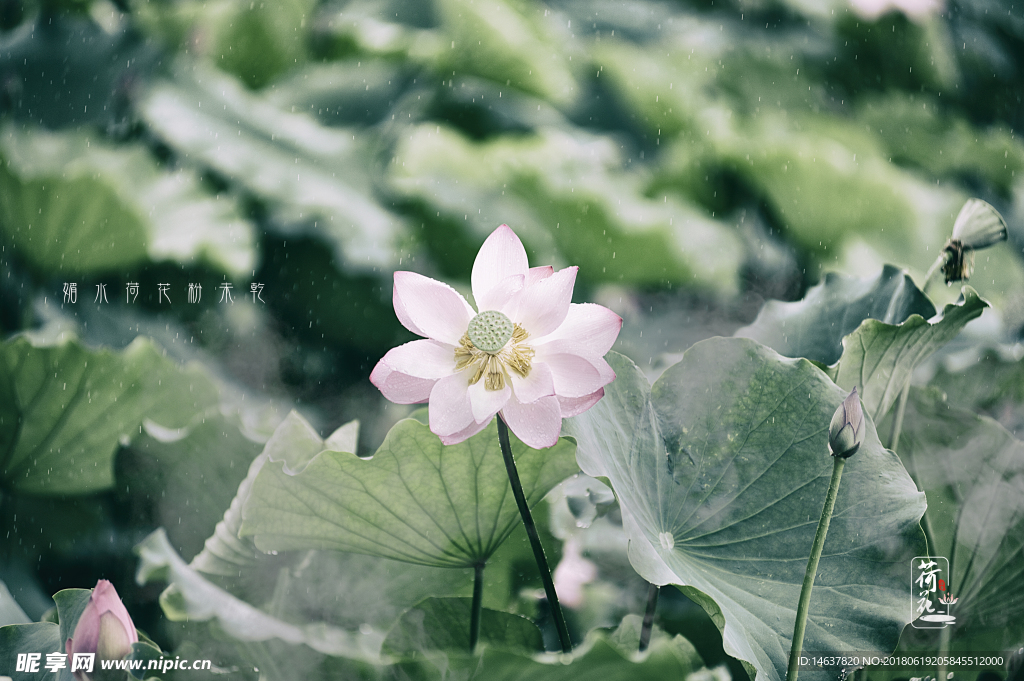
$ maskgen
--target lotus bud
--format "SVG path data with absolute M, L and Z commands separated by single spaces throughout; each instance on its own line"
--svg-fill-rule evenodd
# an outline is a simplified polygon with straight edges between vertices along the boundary
M 865 428 L 862 407 L 855 387 L 851 393 L 837 409 L 831 421 L 829 432 L 829 447 L 832 456 L 846 459 L 856 453 L 862 443 Z
M 70 659 L 75 653 L 94 653 L 99 660 L 120 660 L 132 651 L 132 644 L 139 640 L 134 624 L 112 584 L 106 580 L 99 580 L 86 607 L 82 612 L 72 636 L 67 639 L 65 649 Z M 90 681 L 100 676 L 100 666 L 98 660 L 93 668 L 97 671 L 90 675 L 80 670 L 73 673 L 77 681 Z
M 977 250 L 989 247 L 1008 238 L 1006 222 L 998 211 L 985 201 L 978 199 L 969 199 L 964 205 L 956 218 L 953 230 L 952 239 L 957 240 L 966 248 Z

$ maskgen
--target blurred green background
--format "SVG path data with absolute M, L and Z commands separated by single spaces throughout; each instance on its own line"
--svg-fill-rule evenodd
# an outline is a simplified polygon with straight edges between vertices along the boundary
M 1024 145 L 1020 143 L 1023 19 L 1010 5 L 991 2 L 779 2 L 550 2 L 479 0 L 314 2 L 22 0 L 2 2 L 0 227 L 4 238 L 2 328 L 7 333 L 35 325 L 48 314 L 119 331 L 131 315 L 180 325 L 245 384 L 319 403 L 364 383 L 368 370 L 387 347 L 407 338 L 390 309 L 390 273 L 406 267 L 464 285 L 475 251 L 494 226 L 508 222 L 527 244 L 533 262 L 580 265 L 579 299 L 600 299 L 631 318 L 652 313 L 650 297 L 692 318 L 688 308 L 718 310 L 695 326 L 751 314 L 765 297 L 795 298 L 828 269 L 868 276 L 890 261 L 920 277 L 948 237 L 952 218 L 968 195 L 988 199 L 1010 219 L 1012 246 L 985 253 L 971 282 L 1001 310 L 1001 330 L 1012 337 L 1024 326 L 1024 271 L 1021 267 Z M 623 340 L 632 355 L 679 351 L 707 331 L 668 330 L 663 309 L 652 340 L 626 329 Z M 263 283 L 263 301 L 242 311 L 217 306 L 223 281 L 243 300 L 254 282 Z M 79 303 L 44 313 L 71 280 L 79 283 Z M 141 282 L 142 300 L 121 305 L 127 282 Z M 199 305 L 183 303 L 192 281 L 206 285 Z M 107 283 L 109 305 L 93 305 L 96 283 Z M 158 297 L 157 283 L 170 283 L 171 305 Z M 237 351 L 238 335 L 256 347 Z
M 1024 331 L 1024 10 L 995 1 L 771 0 L 0 0 L 0 332 L 53 340 L 76 336 L 88 347 L 122 348 L 144 334 L 178 362 L 196 362 L 217 392 L 213 433 L 192 429 L 183 441 L 152 430 L 119 448 L 114 479 L 81 496 L 2 494 L 4 519 L 21 516 L 13 537 L 6 539 L 1 577 L 30 617 L 39 618 L 55 590 L 120 577 L 142 621 L 159 619 L 153 586 L 131 593 L 131 547 L 156 526 L 167 526 L 173 545 L 188 561 L 202 548 L 256 453 L 289 408 L 297 407 L 325 434 L 353 418 L 361 419 L 360 453 L 371 453 L 406 409 L 386 404 L 366 378 L 377 360 L 393 345 L 414 338 L 398 324 L 391 306 L 391 273 L 405 268 L 448 281 L 468 294 L 469 270 L 480 243 L 498 224 L 508 223 L 525 242 L 533 264 L 580 265 L 575 300 L 607 304 L 626 319 L 617 348 L 654 375 L 695 341 L 749 324 L 766 298 L 797 299 L 828 270 L 871 277 L 888 261 L 906 269 L 919 281 L 948 238 L 954 217 L 967 197 L 984 198 L 1007 216 L 1010 241 L 978 255 L 971 285 L 994 304 L 973 331 L 997 343 L 1015 343 Z M 932 290 L 937 303 L 950 302 L 959 289 Z M 202 299 L 188 303 L 188 284 L 201 283 Z M 235 302 L 222 302 L 222 284 L 231 284 Z M 126 284 L 139 283 L 138 299 L 127 299 Z M 76 303 L 63 293 L 67 283 L 77 284 Z M 107 301 L 96 301 L 97 285 L 106 285 Z

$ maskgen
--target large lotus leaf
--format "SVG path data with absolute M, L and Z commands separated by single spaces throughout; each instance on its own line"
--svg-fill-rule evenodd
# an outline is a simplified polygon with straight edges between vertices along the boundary
M 197 415 L 186 428 L 172 430 L 162 429 L 150 423 L 143 424 L 143 433 L 132 442 L 130 455 L 119 460 L 119 485 L 127 485 L 135 496 L 151 499 L 152 524 L 165 527 L 172 544 L 181 555 L 188 557 L 195 556 L 203 547 L 203 542 L 211 535 L 232 499 L 247 469 L 260 452 L 262 446 L 243 435 L 238 418 L 212 411 Z M 202 494 L 195 494 L 196 489 L 202 489 Z
M 303 469 L 293 470 L 282 461 L 268 461 L 256 477 L 243 510 L 242 535 L 252 535 L 261 550 L 337 549 L 437 567 L 471 567 L 487 560 L 520 522 L 498 442 L 496 422 L 461 444 L 446 446 L 422 422 L 407 418 L 394 426 L 373 458 L 365 461 L 350 453 L 326 450 L 316 455 Z M 570 440 L 560 440 L 552 449 L 532 450 L 512 436 L 512 447 L 528 504 L 535 505 L 552 488 L 577 470 L 573 455 L 576 447 Z
M 234 276 L 251 271 L 256 258 L 252 224 L 241 216 L 236 201 L 207 194 L 194 173 L 184 170 L 171 172 L 161 169 L 142 145 L 112 147 L 84 133 L 7 127 L 0 133 L 0 189 L 6 199 L 0 203 L 3 233 L 14 251 L 40 271 L 82 273 L 115 271 L 150 260 L 188 263 L 201 259 Z
M 919 315 L 912 315 L 900 324 L 890 324 L 874 319 L 865 320 L 856 330 L 843 339 L 843 354 L 837 366 L 828 369 L 837 385 L 849 390 L 858 387 L 865 412 L 879 423 L 895 402 L 917 366 L 958 334 L 968 322 L 978 317 L 989 304 L 970 287 L 966 285 L 958 302 L 945 306 L 941 317 L 927 320 Z
M 17 422 L 6 416 L 0 424 L 5 432 L 0 441 L 10 443 L 0 455 L 0 479 L 15 489 L 34 494 L 81 494 L 105 489 L 113 485 L 113 458 L 119 444 L 139 435 L 144 419 L 168 428 L 186 427 L 193 417 L 216 403 L 217 390 L 197 367 L 179 368 L 151 343 L 139 338 L 122 351 L 90 350 L 74 340 L 43 347 L 22 336 L 0 346 L 0 373 L 12 388 Z
M 395 665 L 396 677 L 419 681 L 440 681 L 451 678 L 493 681 L 576 681 L 580 679 L 598 678 L 604 681 L 661 681 L 665 679 L 684 679 L 703 668 L 703 662 L 691 643 L 680 635 L 670 636 L 655 626 L 648 650 L 637 654 L 641 619 L 638 615 L 628 615 L 616 630 L 592 629 L 584 642 L 569 655 L 551 654 L 529 656 L 522 653 L 493 647 L 485 648 L 480 656 L 474 656 L 448 651 L 423 651 L 420 661 Z
M 950 592 L 960 600 L 950 610 L 956 618 L 950 637 L 953 651 L 1002 651 L 1017 647 L 1024 639 L 1024 459 L 1024 444 L 993 420 L 953 406 L 938 391 L 911 389 L 899 454 L 928 498 L 927 522 L 935 545 L 928 553 L 950 559 Z M 907 607 L 912 605 L 908 594 Z
M 246 90 L 236 80 L 199 64 L 179 64 L 174 79 L 153 84 L 139 103 L 141 114 L 155 134 L 183 156 L 210 169 L 256 197 L 267 202 L 277 220 L 291 227 L 311 227 L 334 242 L 338 259 L 350 267 L 368 271 L 380 266 L 391 271 L 398 263 L 399 218 L 382 207 L 373 198 L 366 158 L 372 152 L 364 136 L 347 130 L 322 126 L 305 113 L 291 113 Z
M 596 407 L 565 423 L 565 431 L 578 439 L 578 462 L 588 475 L 608 478 L 620 502 L 632 565 L 643 577 L 656 584 L 676 584 L 705 608 L 722 629 L 725 651 L 757 668 L 758 681 L 784 679 L 797 603 L 811 545 L 833 467 L 827 444 L 828 424 L 846 394 L 808 361 L 788 359 L 750 340 L 716 338 L 696 344 L 650 388 L 642 372 L 626 358 L 612 352 L 608 358 L 618 376 Z M 895 455 L 882 448 L 870 421 L 859 451 L 847 464 L 812 595 L 804 649 L 810 651 L 892 651 L 907 619 L 907 562 L 925 548 L 918 523 L 925 509 L 924 499 Z
M 164 531 L 160 528 L 134 548 L 140 559 L 136 580 L 141 584 L 159 580 L 170 582 L 161 597 L 161 605 L 166 616 L 173 621 L 215 621 L 223 631 L 236 640 L 248 642 L 263 642 L 276 639 L 295 645 L 302 644 L 327 655 L 338 655 L 359 660 L 376 660 L 376 655 L 364 647 L 359 636 L 324 622 L 314 622 L 301 625 L 289 623 L 271 615 L 230 594 L 207 580 L 183 561 L 170 544 Z
M 770 347 L 785 357 L 802 357 L 827 365 L 833 364 L 840 359 L 843 351 L 842 339 L 867 319 L 880 320 L 888 324 L 900 324 L 914 313 L 928 320 L 937 312 L 931 302 L 914 284 L 910 277 L 894 266 L 886 265 L 876 278 L 862 279 L 828 272 L 822 282 L 809 290 L 802 300 L 794 302 L 768 301 L 753 323 L 736 331 L 735 336 L 753 339 Z
M 268 575 L 276 575 L 273 601 L 276 606 L 272 614 L 280 618 L 296 622 L 323 620 L 351 630 L 365 630 L 368 626 L 382 637 L 403 611 L 426 598 L 466 597 L 472 593 L 474 571 L 424 566 L 374 556 L 334 551 L 310 551 L 268 557 L 254 566 L 241 569 L 240 584 L 222 580 L 222 585 L 249 601 L 257 601 L 259 580 L 267 580 Z M 485 605 L 499 608 L 503 603 L 493 603 L 496 588 L 501 586 L 500 559 L 502 551 L 492 559 L 485 572 Z M 287 570 L 281 570 L 282 561 L 291 564 Z
M 471 598 L 428 598 L 406 611 L 391 630 L 383 644 L 385 654 L 414 657 L 420 651 L 431 650 L 468 651 L 470 639 L 468 623 L 471 619 Z M 490 647 L 528 652 L 543 652 L 543 641 L 540 630 L 531 620 L 519 615 L 484 608 L 481 613 L 479 642 Z
M 299 678 L 315 681 L 334 681 L 338 679 L 405 679 L 409 681 L 450 681 L 454 680 L 519 681 L 526 679 L 538 681 L 573 681 L 592 677 L 610 681 L 661 681 L 665 679 L 684 679 L 703 669 L 703 663 L 692 645 L 682 636 L 670 636 L 655 626 L 648 650 L 642 654 L 637 653 L 641 617 L 630 614 L 616 630 L 592 630 L 581 644 L 569 655 L 550 653 L 533 655 L 489 645 L 476 655 L 454 650 L 421 650 L 414 658 L 395 663 L 383 658 L 384 666 L 358 667 L 355 659 L 339 656 L 319 655 L 305 647 L 288 645 L 278 640 L 246 648 L 243 664 L 256 663 L 266 681 L 290 681 Z M 721 673 L 705 673 L 706 681 L 722 679 Z M 459 629 L 468 629 L 467 620 Z
M 298 413 L 292 411 L 280 424 L 260 454 L 252 463 L 233 500 L 202 551 L 190 562 L 190 568 L 222 579 L 221 584 L 244 599 L 260 600 L 259 583 L 275 582 L 274 601 L 280 606 L 273 614 L 289 621 L 326 620 L 350 629 L 368 625 L 382 631 L 387 629 L 404 609 L 426 597 L 464 595 L 471 586 L 472 572 L 413 565 L 372 556 L 334 552 L 312 552 L 290 557 L 270 557 L 256 549 L 251 537 L 238 537 L 244 503 L 259 472 L 267 461 L 284 461 L 292 469 L 302 468 L 318 453 L 325 450 L 355 452 L 359 423 L 354 421 L 340 427 L 324 441 Z M 383 579 L 389 587 L 383 593 L 378 589 Z
M 240 570 L 255 564 L 261 554 L 250 538 L 240 538 L 239 533 L 242 523 L 242 510 L 256 477 L 267 461 L 274 460 L 286 462 L 290 469 L 301 469 L 318 453 L 327 449 L 349 452 L 355 452 L 358 436 L 358 421 L 353 421 L 337 429 L 326 441 L 320 438 L 314 429 L 294 409 L 285 418 L 265 445 L 261 454 L 251 461 L 246 476 L 239 485 L 236 493 L 202 550 L 190 563 L 190 567 L 207 574 L 229 577 L 237 576 Z

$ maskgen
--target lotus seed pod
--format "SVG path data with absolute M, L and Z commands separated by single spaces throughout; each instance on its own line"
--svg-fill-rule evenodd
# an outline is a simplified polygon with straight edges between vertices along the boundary
M 469 323 L 467 332 L 470 340 L 477 349 L 487 353 L 494 354 L 500 351 L 512 337 L 514 332 L 514 325 L 507 316 L 497 310 L 489 310 L 477 314 Z

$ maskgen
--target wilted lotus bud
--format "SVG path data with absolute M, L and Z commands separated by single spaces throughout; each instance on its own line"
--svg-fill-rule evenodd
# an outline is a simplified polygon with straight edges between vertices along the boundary
M 946 259 L 943 265 L 943 272 L 947 284 L 969 278 L 973 269 L 973 251 L 983 249 L 1007 239 L 1007 227 L 1005 221 L 998 211 L 985 201 L 978 199 L 969 199 L 964 205 L 956 218 L 952 236 L 943 249 Z
M 845 459 L 856 453 L 862 441 L 864 432 L 864 421 L 862 407 L 855 387 L 851 393 L 837 409 L 831 421 L 829 432 L 829 444 L 831 455 Z
M 75 653 L 94 653 L 98 659 L 94 666 L 95 670 L 91 675 L 79 670 L 72 673 L 78 681 L 90 681 L 101 677 L 99 660 L 120 660 L 132 651 L 132 643 L 138 642 L 138 636 L 132 620 L 112 584 L 106 580 L 99 580 L 78 622 L 71 638 L 67 639 L 65 650 L 70 660 Z M 124 672 L 120 671 L 120 678 L 124 678 Z
M 951 239 L 960 241 L 964 247 L 976 250 L 986 248 L 1007 239 L 1007 226 L 1001 214 L 990 204 L 980 199 L 969 199 L 964 205 L 956 218 Z

